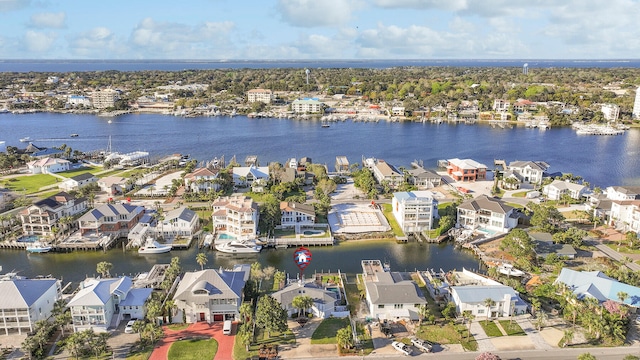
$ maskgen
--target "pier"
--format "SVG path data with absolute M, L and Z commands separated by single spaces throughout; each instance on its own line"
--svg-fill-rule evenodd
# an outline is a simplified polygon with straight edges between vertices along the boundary
M 297 237 L 295 238 L 270 238 L 265 241 L 263 246 L 268 247 L 282 248 L 304 246 L 334 246 L 334 237 L 316 237 L 318 238 L 310 237 Z

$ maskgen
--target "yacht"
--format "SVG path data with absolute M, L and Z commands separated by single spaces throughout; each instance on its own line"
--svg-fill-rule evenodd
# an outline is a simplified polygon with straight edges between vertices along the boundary
M 34 243 L 26 247 L 26 251 L 32 253 L 44 253 L 49 252 L 52 248 L 52 246 L 39 242 L 34 242 Z
M 69 136 L 71 137 L 77 137 L 80 135 L 76 133 L 74 133 Z
M 169 252 L 173 247 L 169 244 L 160 244 L 151 238 L 147 238 L 146 243 L 138 249 L 138 254 L 157 254 Z
M 505 275 L 509 276 L 520 277 L 526 274 L 522 271 L 513 267 L 513 265 L 504 263 L 498 267 L 498 272 Z
M 221 251 L 219 252 L 238 254 L 258 253 L 262 250 L 262 246 L 257 244 L 255 240 L 247 240 L 245 241 L 233 240 L 228 242 L 217 244 L 215 246 L 216 250 Z
M 29 137 L 23 137 L 25 138 L 20 138 L 19 141 L 22 142 L 27 142 L 31 141 L 31 138 Z

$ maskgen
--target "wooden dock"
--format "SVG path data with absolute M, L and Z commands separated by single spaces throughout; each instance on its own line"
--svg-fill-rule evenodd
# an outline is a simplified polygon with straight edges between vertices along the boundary
M 288 238 L 271 238 L 266 241 L 263 246 L 268 247 L 282 248 L 304 246 L 334 246 L 334 239 L 331 235 L 331 237 L 324 237 L 320 238 L 310 237 Z

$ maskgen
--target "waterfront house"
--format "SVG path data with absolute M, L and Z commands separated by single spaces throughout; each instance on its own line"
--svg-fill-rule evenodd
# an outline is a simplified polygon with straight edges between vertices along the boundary
M 259 217 L 259 211 L 258 206 L 252 199 L 241 194 L 235 194 L 227 197 L 221 197 L 214 201 L 212 205 L 213 209 L 212 218 L 213 229 L 217 232 L 225 232 L 241 239 L 251 239 L 257 236 Z
M 60 184 L 59 188 L 66 191 L 76 190 L 80 188 L 97 182 L 98 178 L 90 173 L 83 173 L 85 174 L 80 174 L 67 179 Z
M 611 200 L 610 203 L 609 219 L 612 225 L 617 229 L 623 232 L 632 231 L 640 234 L 640 200 L 626 200 L 622 201 L 618 200 Z
M 350 170 L 350 165 L 348 160 L 346 156 L 337 156 L 336 158 L 335 167 L 335 171 L 338 173 L 348 173 Z
M 510 105 L 510 101 L 502 99 L 495 99 L 493 105 L 493 110 L 497 112 L 507 112 L 509 109 Z
M 462 159 L 454 158 L 447 160 L 447 173 L 456 181 L 470 181 L 483 180 L 486 178 L 487 166 L 471 159 Z
M 428 170 L 421 167 L 417 167 L 407 171 L 409 178 L 409 183 L 417 187 L 418 190 L 424 190 L 439 186 L 441 185 L 442 179 L 440 175 L 432 171 Z
M 543 187 L 543 193 L 548 199 L 553 200 L 561 200 L 562 196 L 566 194 L 573 199 L 580 200 L 585 196 L 588 190 L 586 186 L 578 184 L 573 183 L 568 181 L 558 180 L 554 180 L 553 182 Z
M 184 206 L 171 210 L 165 213 L 163 218 L 160 219 L 155 229 L 157 236 L 161 236 L 164 240 L 180 237 L 191 238 L 196 235 L 199 229 L 199 218 L 196 212 Z
M 205 168 L 197 168 L 192 172 L 184 176 L 185 187 L 196 193 L 216 191 L 220 190 L 221 186 L 215 181 L 218 177 L 219 171 L 217 170 L 212 170 L 208 168 L 204 167 Z
M 262 102 L 267 104 L 271 103 L 274 99 L 274 95 L 272 90 L 266 89 L 256 88 L 258 89 L 252 89 L 247 92 L 247 99 L 249 103 Z
M 640 308 L 640 288 L 620 282 L 607 276 L 603 273 L 599 271 L 577 271 L 567 268 L 563 268 L 553 284 L 563 284 L 580 299 L 587 297 L 596 298 L 600 303 L 609 300 L 620 302 L 618 295 L 621 291 L 628 295 L 624 300 L 625 304 L 636 308 Z
M 395 188 L 401 185 L 404 181 L 404 174 L 398 170 L 392 165 L 381 159 L 376 159 L 370 168 L 379 184 L 388 183 L 390 187 Z
M 605 189 L 604 193 L 608 199 L 613 200 L 622 200 L 620 201 L 629 200 L 640 200 L 640 186 L 610 186 Z
M 117 278 L 97 279 L 86 279 L 81 283 L 80 289 L 67 304 L 71 312 L 73 327 L 75 332 L 91 329 L 98 332 L 102 332 L 116 328 L 122 319 L 144 318 L 146 314 L 145 302 L 151 297 L 152 289 L 148 288 L 137 289 L 132 287 L 132 279 L 127 276 Z
M 347 317 L 350 313 L 344 309 L 338 307 L 338 292 L 328 290 L 311 281 L 295 281 L 284 288 L 271 294 L 271 296 L 277 300 L 287 312 L 288 316 L 292 316 L 300 311 L 292 305 L 293 299 L 299 296 L 307 296 L 312 298 L 313 302 L 311 307 L 302 312 L 311 312 L 314 317 L 324 318 L 333 317 Z
M 41 159 L 32 161 L 27 163 L 27 167 L 32 174 L 41 174 L 56 173 L 70 170 L 71 163 L 67 160 L 63 159 L 46 157 Z
M 78 219 L 81 235 L 85 235 L 89 233 L 95 234 L 108 235 L 119 237 L 126 237 L 138 222 L 143 215 L 145 210 L 143 206 L 139 206 L 128 203 L 116 203 L 114 204 L 104 204 L 92 209 Z
M 526 183 L 535 184 L 539 184 L 541 183 L 545 173 L 549 167 L 547 163 L 540 161 L 514 161 L 509 164 L 507 169 L 517 176 L 519 180 Z
M 98 179 L 97 183 L 101 190 L 105 192 L 109 195 L 115 195 L 122 194 L 127 191 L 129 191 L 132 187 L 132 185 L 128 184 L 126 178 L 117 176 L 110 176 L 104 178 Z
M 475 229 L 490 234 L 498 232 L 505 233 L 518 225 L 518 215 L 515 208 L 505 204 L 502 200 L 489 197 L 485 194 L 472 199 L 466 200 L 457 207 L 457 227 L 463 227 L 469 229 Z
M 405 107 L 403 106 L 395 106 L 391 108 L 391 116 L 405 116 Z
M 67 104 L 68 104 L 74 107 L 77 106 L 83 106 L 88 108 L 91 107 L 91 101 L 88 97 L 80 95 L 74 94 L 67 96 Z
M 36 202 L 24 209 L 19 214 L 21 219 L 23 234 L 30 235 L 53 236 L 52 228 L 57 225 L 62 218 L 72 217 L 87 210 L 87 200 L 84 198 L 76 198 L 65 192 L 60 192 L 42 200 Z
M 259 179 L 262 179 L 266 181 L 270 180 L 269 170 L 268 166 L 259 167 L 259 166 L 252 165 L 247 167 L 233 167 L 232 170 L 233 176 L 234 186 L 239 187 L 243 187 L 252 186 L 253 182 Z
M 616 104 L 602 104 L 601 106 L 601 110 L 604 116 L 605 120 L 610 121 L 608 122 L 613 122 L 617 121 L 620 113 L 620 107 Z
M 418 320 L 419 306 L 427 304 L 427 301 L 422 292 L 414 281 L 408 275 L 398 272 L 392 272 L 383 266 L 380 260 L 362 260 L 361 264 L 363 272 L 363 277 L 365 289 L 365 297 L 370 316 L 375 319 L 384 320 Z
M 312 205 L 296 203 L 297 202 L 288 202 L 284 201 L 280 203 L 281 219 L 281 224 L 282 228 L 294 228 L 299 229 L 300 226 L 313 225 L 316 218 L 315 209 Z
M 183 312 L 187 323 L 192 323 L 203 321 L 210 323 L 239 319 L 239 309 L 243 299 L 243 289 L 250 272 L 246 266 L 237 266 L 232 270 L 219 270 L 209 269 L 193 272 L 186 272 L 180 281 L 173 297 L 176 307 Z
M 108 88 L 107 89 L 94 91 L 91 95 L 92 103 L 94 108 L 99 109 L 103 109 L 107 108 L 114 107 L 115 103 L 120 97 L 120 93 L 114 89 Z
M 291 104 L 291 108 L 294 113 L 302 114 L 313 113 L 323 113 L 326 105 L 316 99 L 310 99 L 306 98 L 304 99 L 298 99 L 294 100 Z
M 552 253 L 560 257 L 569 259 L 573 259 L 576 257 L 577 253 L 573 246 L 569 244 L 559 244 L 554 242 L 552 235 L 553 234 L 540 232 L 530 232 L 529 235 L 534 245 L 534 251 L 538 257 L 545 258 Z
M 411 192 L 397 192 L 393 194 L 392 203 L 392 212 L 402 231 L 406 234 L 415 232 L 419 233 L 424 231 L 428 231 L 432 229 L 434 220 L 438 215 L 438 201 L 433 197 L 433 193 L 429 191 L 415 191 Z
M 0 281 L 0 320 L 0 330 L 3 330 L 5 335 L 28 333 L 34 331 L 35 323 L 41 320 L 46 320 L 51 316 L 55 304 L 60 298 L 60 281 L 53 279 L 28 279 L 14 278 Z
M 520 298 L 518 293 L 513 288 L 503 285 L 465 285 L 463 286 L 451 286 L 451 300 L 455 303 L 458 314 L 462 314 L 465 311 L 471 311 L 472 315 L 478 318 L 485 317 L 491 318 L 500 317 L 506 317 L 514 315 L 525 314 L 528 305 Z M 486 304 L 486 299 L 491 299 L 495 305 L 488 307 Z

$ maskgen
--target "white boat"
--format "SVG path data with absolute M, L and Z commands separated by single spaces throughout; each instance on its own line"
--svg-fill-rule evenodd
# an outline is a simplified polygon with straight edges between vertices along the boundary
M 22 142 L 27 142 L 31 141 L 31 138 L 29 137 L 23 137 L 25 138 L 20 138 L 19 141 Z
M 217 244 L 215 246 L 216 250 L 220 251 L 220 252 L 237 254 L 258 253 L 261 251 L 262 247 L 261 245 L 257 244 L 255 240 L 247 240 L 245 241 L 233 240 L 228 242 Z
M 509 276 L 520 277 L 526 274 L 522 271 L 513 267 L 513 265 L 504 263 L 506 264 L 499 265 L 498 268 L 498 272 L 505 275 Z
M 212 234 L 207 234 L 204 239 L 203 243 L 203 247 L 210 248 L 214 241 L 214 235 Z
M 80 135 L 76 133 L 74 133 L 69 136 L 71 137 L 77 137 Z
M 32 253 L 44 253 L 49 252 L 52 248 L 53 247 L 47 244 L 38 242 L 35 242 L 30 245 L 26 247 L 26 251 Z
M 151 238 L 147 238 L 146 243 L 138 249 L 138 253 L 143 254 L 157 254 L 169 252 L 172 248 L 172 246 L 168 244 L 160 244 Z

